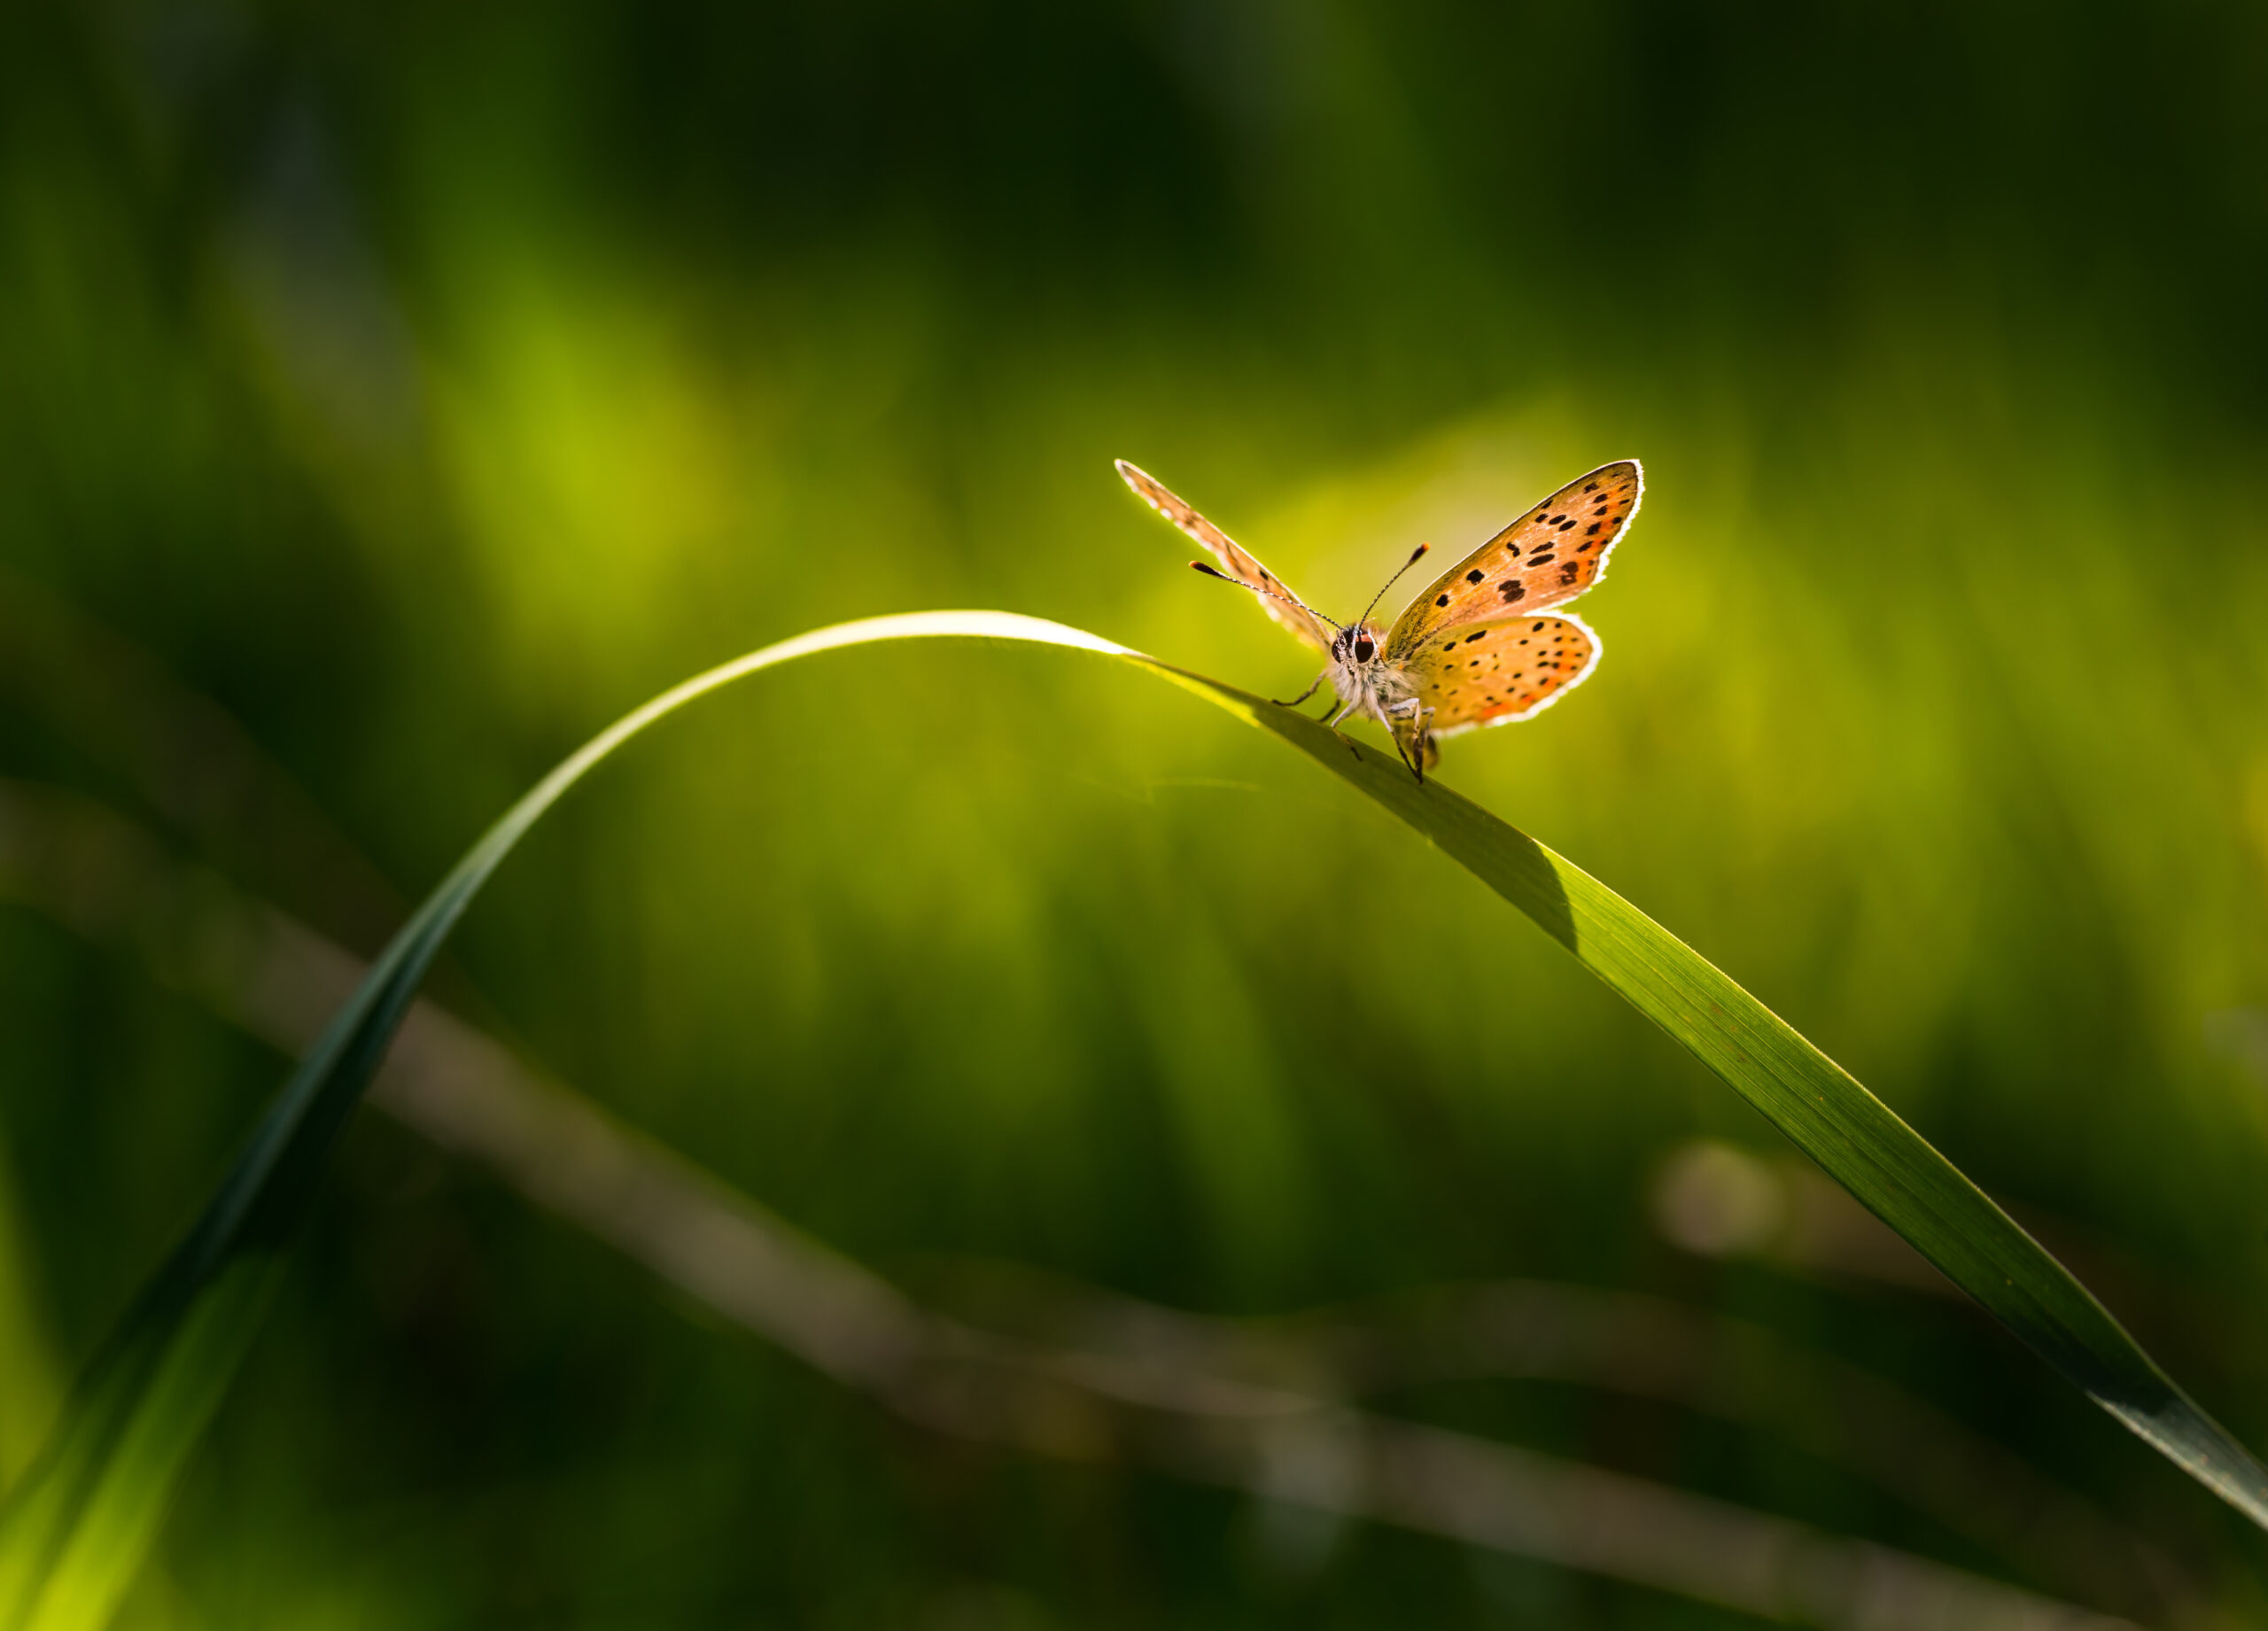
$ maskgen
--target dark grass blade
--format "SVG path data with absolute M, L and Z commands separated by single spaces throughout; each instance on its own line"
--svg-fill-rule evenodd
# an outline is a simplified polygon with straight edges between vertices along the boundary
M 825 650 L 884 641 L 944 637 L 1008 640 L 1092 651 L 1130 661 L 1285 739 L 1408 822 L 1511 903 L 1728 1083 L 1857 1197 L 2097 1402 L 2264 1527 L 2268 1527 L 2268 1472 L 2181 1393 L 2070 1274 L 1885 1106 L 1709 963 L 1583 872 L 1436 782 L 1419 788 L 1400 765 L 1287 710 L 1064 625 L 997 612 L 937 612 L 879 618 L 822 630 L 761 650 L 687 681 L 625 718 L 566 760 L 486 833 L 402 929 L 264 1115 L 212 1200 L 148 1285 L 81 1384 L 54 1439 L 0 1519 L 0 1625 L 43 1631 L 82 1631 L 103 1625 L 139 1569 L 175 1481 L 252 1337 L 293 1228 L 314 1192 L 328 1148 L 372 1076 L 443 939 L 495 867 L 565 789 L 625 742 L 691 700 L 752 672 Z

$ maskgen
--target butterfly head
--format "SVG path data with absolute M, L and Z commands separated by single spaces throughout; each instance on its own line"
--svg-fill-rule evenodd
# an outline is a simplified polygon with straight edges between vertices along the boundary
M 1376 658 L 1383 642 L 1383 633 L 1375 624 L 1365 622 L 1350 628 L 1342 628 L 1332 641 L 1332 656 L 1340 664 L 1367 665 Z

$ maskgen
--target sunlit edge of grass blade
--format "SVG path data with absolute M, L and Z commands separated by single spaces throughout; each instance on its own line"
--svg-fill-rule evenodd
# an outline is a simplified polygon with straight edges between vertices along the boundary
M 1577 867 L 1438 783 L 1418 787 L 1400 765 L 1294 712 L 1082 631 L 1007 612 L 942 611 L 879 617 L 813 631 L 697 675 L 627 715 L 565 760 L 488 830 L 403 928 L 262 1116 L 219 1189 L 85 1375 L 54 1438 L 0 1518 L 0 1623 L 30 1631 L 92 1631 L 107 1621 L 155 1534 L 170 1488 L 246 1348 L 275 1279 L 274 1267 L 318 1179 L 322 1156 L 376 1069 L 432 959 L 469 902 L 520 838 L 568 788 L 623 743 L 688 702 L 750 673 L 829 649 L 894 640 L 950 637 L 1010 641 L 1090 651 L 1132 663 L 1286 740 L 1399 816 L 1517 907 L 1736 1089 L 1827 1171 L 2101 1405 L 2263 1527 L 2268 1529 L 2268 1472 L 2173 1385 L 2084 1287 L 1948 1161 L 1852 1078 L 1697 953 Z

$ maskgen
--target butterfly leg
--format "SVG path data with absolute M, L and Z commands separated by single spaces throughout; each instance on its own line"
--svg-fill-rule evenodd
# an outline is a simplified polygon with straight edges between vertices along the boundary
M 1431 730 L 1431 721 L 1437 710 L 1420 706 L 1413 724 L 1414 752 L 1424 770 L 1432 770 L 1439 765 L 1441 753 L 1437 742 Z
M 1306 690 L 1294 698 L 1287 701 L 1270 699 L 1280 706 L 1295 708 L 1302 704 L 1322 687 L 1330 672 L 1326 667 L 1316 679 Z
M 1413 698 L 1409 701 L 1405 713 L 1397 707 L 1396 717 L 1387 722 L 1398 752 L 1420 785 L 1425 781 L 1425 770 L 1430 763 L 1437 762 L 1437 751 L 1433 749 L 1427 722 L 1432 712 Z
M 1339 721 L 1355 710 L 1360 699 L 1340 703 L 1334 690 L 1333 705 L 1326 710 L 1320 722 L 1327 727 L 1335 727 Z M 1359 762 L 1361 756 L 1359 746 L 1348 738 L 1342 737 L 1347 742 L 1354 757 Z

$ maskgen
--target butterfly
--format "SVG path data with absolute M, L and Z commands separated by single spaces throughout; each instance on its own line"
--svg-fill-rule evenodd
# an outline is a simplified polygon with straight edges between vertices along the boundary
M 1351 626 L 1314 611 L 1257 560 L 1155 479 L 1123 459 L 1115 467 L 1136 494 L 1211 553 L 1219 566 L 1192 561 L 1192 569 L 1251 590 L 1271 618 L 1325 656 L 1326 665 L 1309 689 L 1281 705 L 1298 707 L 1327 684 L 1334 699 L 1323 721 L 1332 726 L 1349 715 L 1371 718 L 1386 727 L 1418 781 L 1439 761 L 1439 739 L 1475 728 L 1524 720 L 1556 702 L 1592 673 L 1602 650 L 1598 635 L 1573 614 L 1541 615 L 1585 593 L 1602 578 L 1609 555 L 1637 512 L 1643 492 L 1642 468 L 1634 459 L 1609 463 L 1568 484 L 1441 576 L 1383 629 L 1369 615 L 1395 581 L 1431 549 L 1421 543 Z

